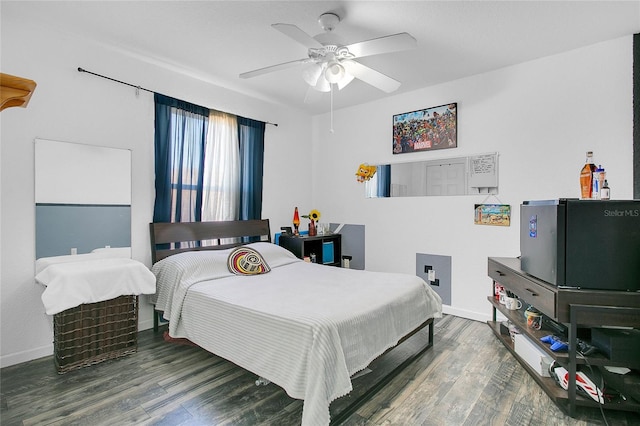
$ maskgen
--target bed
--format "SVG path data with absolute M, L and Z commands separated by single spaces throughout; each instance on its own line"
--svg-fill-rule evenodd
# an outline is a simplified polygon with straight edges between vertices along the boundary
M 156 277 L 155 307 L 169 323 L 169 335 L 173 338 L 184 338 L 283 388 L 291 397 L 303 400 L 302 425 L 325 425 L 339 417 L 328 409 L 333 401 L 353 391 L 352 377 L 365 369 L 377 358 L 420 330 L 428 329 L 428 340 L 416 355 L 433 345 L 433 319 L 443 315 L 440 297 L 421 279 L 413 275 L 359 271 L 305 262 L 271 242 L 268 219 L 247 221 L 150 224 L 153 265 L 152 270 Z M 354 411 L 356 406 L 391 378 L 387 375 L 355 402 L 341 410 L 342 416 Z

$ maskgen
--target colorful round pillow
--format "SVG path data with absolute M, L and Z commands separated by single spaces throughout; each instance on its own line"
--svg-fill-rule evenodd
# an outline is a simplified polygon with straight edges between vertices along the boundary
M 228 268 L 230 272 L 239 275 L 254 275 L 266 273 L 270 271 L 270 268 L 260 253 L 253 249 L 245 246 L 241 246 L 233 250 L 228 257 Z

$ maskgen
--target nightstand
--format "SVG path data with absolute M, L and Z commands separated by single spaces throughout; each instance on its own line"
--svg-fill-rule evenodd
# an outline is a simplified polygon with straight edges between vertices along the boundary
M 279 245 L 284 248 L 290 251 L 297 257 L 301 259 L 308 257 L 312 258 L 315 254 L 316 263 L 334 266 L 340 266 L 342 257 L 341 238 L 341 234 L 327 234 L 325 235 L 319 235 L 310 237 L 306 235 L 302 236 L 280 235 L 279 240 Z

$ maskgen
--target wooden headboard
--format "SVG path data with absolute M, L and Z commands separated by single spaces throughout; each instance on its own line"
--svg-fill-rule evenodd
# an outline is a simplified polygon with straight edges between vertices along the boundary
M 201 222 L 161 223 L 150 223 L 150 236 L 152 259 L 154 263 L 171 255 L 187 251 L 204 250 L 220 250 L 245 244 L 247 242 L 220 243 L 220 239 L 247 237 L 252 241 L 264 241 L 271 242 L 270 226 L 268 218 L 259 220 L 229 221 Z M 209 240 L 218 240 L 212 245 L 201 246 L 199 242 Z M 170 244 L 174 243 L 188 243 L 193 243 L 194 247 L 180 247 L 180 244 Z

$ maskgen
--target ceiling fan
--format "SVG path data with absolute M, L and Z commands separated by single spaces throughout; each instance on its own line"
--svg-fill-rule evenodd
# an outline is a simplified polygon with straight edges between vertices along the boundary
M 312 89 L 322 92 L 332 91 L 332 85 L 336 85 L 339 90 L 343 88 L 356 78 L 385 92 L 390 93 L 398 89 L 401 83 L 394 79 L 356 61 L 357 58 L 413 49 L 417 44 L 416 39 L 407 33 L 401 33 L 345 45 L 338 43 L 330 33 L 340 21 L 338 14 L 328 12 L 321 15 L 318 21 L 325 32 L 312 37 L 295 25 L 282 23 L 272 24 L 273 28 L 308 48 L 308 57 L 258 69 L 240 74 L 240 78 L 250 78 L 296 66 L 303 65 L 302 76 Z

